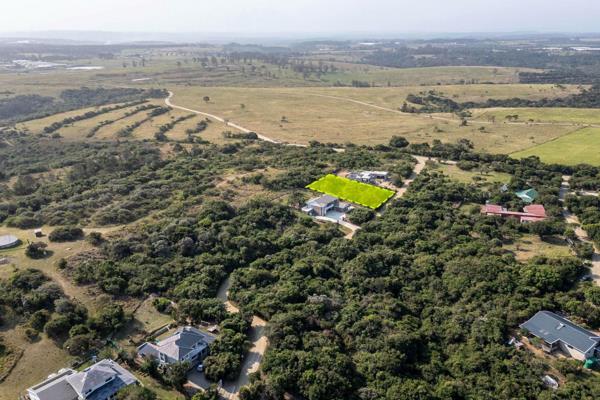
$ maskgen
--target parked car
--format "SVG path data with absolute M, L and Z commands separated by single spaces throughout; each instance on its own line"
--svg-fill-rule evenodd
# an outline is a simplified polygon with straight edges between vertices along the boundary
M 200 364 L 196 367 L 197 372 L 198 371 L 199 372 L 203 372 L 203 369 L 204 367 L 202 363 Z

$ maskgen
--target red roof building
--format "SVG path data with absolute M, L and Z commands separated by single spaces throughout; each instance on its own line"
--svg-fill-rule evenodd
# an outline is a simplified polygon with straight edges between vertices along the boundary
M 509 211 L 501 206 L 488 204 L 482 207 L 482 213 L 483 213 L 489 216 L 500 216 L 504 218 L 518 218 L 522 223 L 542 221 L 546 219 L 546 214 L 544 206 L 539 204 L 534 204 L 524 207 L 523 212 Z

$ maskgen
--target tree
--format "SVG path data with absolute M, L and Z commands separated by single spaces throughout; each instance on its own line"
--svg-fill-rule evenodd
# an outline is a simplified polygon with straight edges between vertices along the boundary
M 215 385 L 211 385 L 209 388 L 204 391 L 200 391 L 193 396 L 191 400 L 219 400 L 220 398 L 219 394 L 218 389 Z
M 46 324 L 50 319 L 50 313 L 46 310 L 38 310 L 30 317 L 29 324 L 32 328 L 39 332 L 43 331 Z
M 27 247 L 25 251 L 26 256 L 33 259 L 40 259 L 45 257 L 48 255 L 48 251 L 45 249 L 47 248 L 47 244 L 43 242 L 31 242 Z
M 71 323 L 68 317 L 60 315 L 47 322 L 44 328 L 45 333 L 52 339 L 58 339 L 67 335 L 71 327 Z
M 403 137 L 393 135 L 389 143 L 391 147 L 400 148 L 404 148 L 408 146 L 409 144 L 408 140 Z
M 210 101 L 210 97 L 208 96 L 204 96 L 203 99 L 204 102 L 207 103 Z
M 179 362 L 170 364 L 166 367 L 163 375 L 166 382 L 179 390 L 183 389 L 183 385 L 187 382 L 187 373 L 191 367 L 189 361 Z

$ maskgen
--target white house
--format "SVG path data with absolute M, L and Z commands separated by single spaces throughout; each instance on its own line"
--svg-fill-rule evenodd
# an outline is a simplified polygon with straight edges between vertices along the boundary
M 155 358 L 161 365 L 165 365 L 180 362 L 189 361 L 192 366 L 198 364 L 208 355 L 210 344 L 214 341 L 214 337 L 204 333 L 190 326 L 186 326 L 179 329 L 172 335 L 155 343 L 147 342 L 139 346 L 137 350 L 138 357 L 147 358 Z
M 120 389 L 126 386 L 138 383 L 137 379 L 128 371 L 112 360 L 105 359 L 91 366 L 80 372 L 75 371 L 71 369 L 62 369 L 57 373 L 49 376 L 47 380 L 27 389 L 28 396 L 32 400 L 112 400 Z

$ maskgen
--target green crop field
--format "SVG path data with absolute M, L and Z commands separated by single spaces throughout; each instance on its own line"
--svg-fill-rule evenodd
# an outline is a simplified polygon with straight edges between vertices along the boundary
M 373 209 L 377 209 L 393 196 L 395 193 L 394 191 L 336 176 L 330 174 L 323 177 L 307 186 L 309 189 L 337 197 L 341 199 Z
M 550 163 L 557 163 L 567 165 L 575 165 L 583 163 L 594 165 L 600 165 L 600 128 L 585 128 L 572 133 L 558 138 L 528 149 L 511 154 L 512 157 L 518 158 L 522 158 L 530 156 L 538 156 L 543 162 Z

